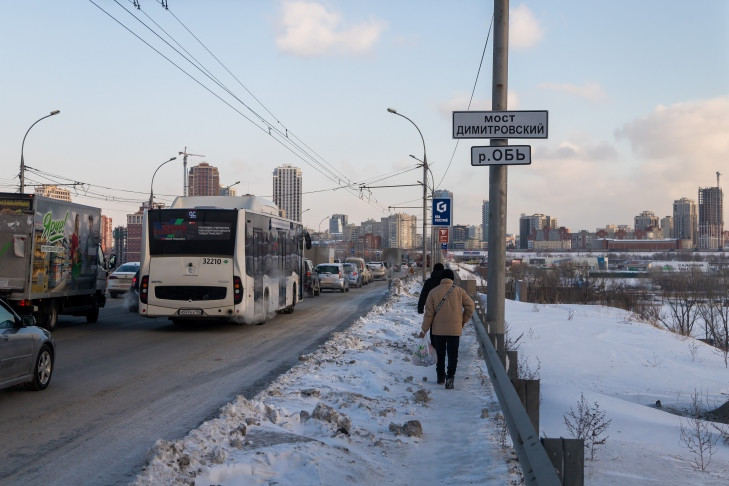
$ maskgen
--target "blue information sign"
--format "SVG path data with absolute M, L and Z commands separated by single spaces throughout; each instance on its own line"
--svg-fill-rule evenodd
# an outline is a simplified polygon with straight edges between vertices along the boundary
M 433 198 L 432 219 L 432 226 L 452 226 L 451 219 L 452 218 L 451 211 L 451 199 L 447 198 Z

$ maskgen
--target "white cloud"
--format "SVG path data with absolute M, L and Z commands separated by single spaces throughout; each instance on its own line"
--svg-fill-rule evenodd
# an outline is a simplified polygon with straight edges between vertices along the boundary
M 616 137 L 628 139 L 635 153 L 648 159 L 666 159 L 675 163 L 694 163 L 710 162 L 715 164 L 729 161 L 729 96 L 725 96 L 706 100 L 679 103 L 669 106 L 658 106 L 651 114 L 627 123 L 616 131 Z
M 581 86 L 568 83 L 542 83 L 538 86 L 543 89 L 570 94 L 587 100 L 596 103 L 605 102 L 608 98 L 602 87 L 597 83 L 587 83 Z
M 291 54 L 308 57 L 327 55 L 362 54 L 369 52 L 379 39 L 386 26 L 386 22 L 374 18 L 352 25 L 347 25 L 339 13 L 328 11 L 321 3 L 301 1 L 287 1 L 282 3 L 281 16 L 279 20 L 280 32 L 276 39 L 276 44 L 281 51 Z
M 509 19 L 509 44 L 510 48 L 519 49 L 524 49 L 532 47 L 538 43 L 543 38 L 544 32 L 540 24 L 532 12 L 527 6 L 523 4 L 510 10 Z

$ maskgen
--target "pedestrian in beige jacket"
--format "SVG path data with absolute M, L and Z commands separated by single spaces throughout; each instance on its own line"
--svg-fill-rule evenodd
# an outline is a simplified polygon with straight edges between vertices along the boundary
M 464 326 L 470 319 L 475 309 L 474 302 L 463 289 L 454 285 L 454 272 L 450 269 L 445 269 L 442 274 L 442 278 L 440 284 L 429 292 L 426 300 L 424 317 L 420 336 L 424 337 L 429 329 L 437 355 L 436 371 L 438 384 L 445 384 L 446 389 L 454 389 L 454 376 L 456 371 L 460 338 Z M 446 354 L 448 363 L 446 374 Z

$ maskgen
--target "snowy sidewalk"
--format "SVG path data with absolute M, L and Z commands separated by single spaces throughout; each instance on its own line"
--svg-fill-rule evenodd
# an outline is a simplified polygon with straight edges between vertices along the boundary
M 479 357 L 476 333 L 472 325 L 467 325 L 461 341 L 455 391 L 436 384 L 434 367 L 418 367 L 411 363 L 410 356 L 416 345 L 422 317 L 416 313 L 417 295 L 422 283 L 410 279 L 399 294 L 390 295 L 386 303 L 373 309 L 346 331 L 336 335 L 316 352 L 300 358 L 300 363 L 251 400 L 240 398 L 222 408 L 219 418 L 206 422 L 183 438 L 170 442 L 160 440 L 150 454 L 150 463 L 135 481 L 138 485 L 183 483 L 233 485 L 266 484 L 286 485 L 393 484 L 507 484 L 518 480 L 519 475 L 508 470 L 506 453 L 497 444 L 499 406 L 492 389 L 483 358 Z M 409 421 L 418 421 L 422 428 L 420 436 L 417 425 Z

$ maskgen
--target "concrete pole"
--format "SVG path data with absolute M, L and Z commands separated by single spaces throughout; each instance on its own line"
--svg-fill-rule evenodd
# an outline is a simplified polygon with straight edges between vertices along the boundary
M 487 321 L 490 334 L 501 335 L 501 343 L 505 330 L 505 280 L 506 246 L 507 182 L 507 165 L 494 165 L 489 167 L 489 216 L 487 294 Z M 493 72 L 492 91 L 492 111 L 507 111 L 508 71 L 508 38 L 509 0 L 494 0 Z M 508 139 L 492 139 L 490 146 L 508 146 Z M 505 360 L 505 349 L 497 349 L 498 354 Z

